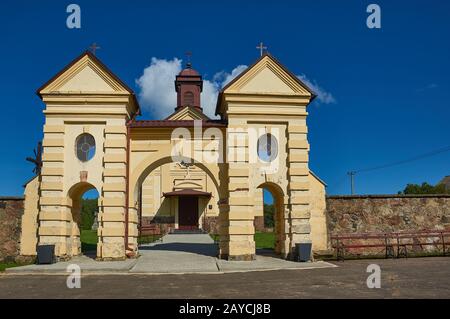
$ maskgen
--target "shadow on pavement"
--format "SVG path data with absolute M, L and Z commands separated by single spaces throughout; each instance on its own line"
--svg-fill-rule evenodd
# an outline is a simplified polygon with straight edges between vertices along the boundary
M 274 249 L 261 248 L 257 248 L 256 251 L 256 255 L 266 256 L 276 258 L 283 259 L 281 256 L 275 253 Z
M 194 253 L 212 257 L 216 257 L 218 254 L 218 247 L 216 244 L 198 243 L 162 243 L 154 246 L 143 246 L 139 247 L 139 250 L 144 251 L 172 251 Z
M 82 255 L 90 258 L 94 260 L 96 259 L 97 255 L 97 251 L 93 250 L 89 250 L 91 251 L 84 251 L 83 250 Z

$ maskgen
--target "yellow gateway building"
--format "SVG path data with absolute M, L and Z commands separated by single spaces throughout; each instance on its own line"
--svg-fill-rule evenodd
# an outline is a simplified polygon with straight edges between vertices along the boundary
M 134 92 L 91 53 L 84 52 L 38 90 L 38 94 L 45 104 L 44 114 L 45 118 L 41 172 L 25 186 L 25 211 L 22 222 L 21 255 L 35 256 L 37 245 L 55 244 L 55 254 L 62 260 L 81 254 L 80 231 L 81 196 L 89 189 L 97 189 L 99 196 L 97 260 L 116 260 L 137 256 L 139 230 L 148 225 L 162 225 L 165 231 L 208 231 L 220 235 L 218 257 L 231 260 L 253 260 L 255 255 L 254 232 L 263 215 L 263 188 L 272 193 L 275 207 L 274 230 L 276 237 L 275 251 L 284 258 L 291 258 L 296 243 L 311 243 L 314 251 L 328 248 L 325 215 L 325 185 L 308 168 L 310 146 L 307 137 L 307 105 L 316 97 L 310 89 L 269 54 L 265 54 L 221 90 L 217 102 L 216 113 L 221 120 L 212 120 L 203 113 L 201 105 L 202 76 L 188 64 L 174 79 L 177 100 L 173 114 L 162 120 L 139 120 L 140 109 Z

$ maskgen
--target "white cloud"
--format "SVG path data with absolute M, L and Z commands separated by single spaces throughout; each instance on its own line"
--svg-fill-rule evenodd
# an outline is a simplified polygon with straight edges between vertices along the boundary
M 215 109 L 217 101 L 217 97 L 220 90 L 248 67 L 245 65 L 239 65 L 233 69 L 231 73 L 228 73 L 224 71 L 219 72 L 214 75 L 212 81 L 204 80 L 203 87 L 203 91 L 201 97 L 201 102 L 204 112 L 207 116 L 211 118 L 215 118 Z
M 302 74 L 303 75 L 297 75 L 298 78 L 302 81 L 317 95 L 317 99 L 320 103 L 327 104 L 332 104 L 336 103 L 336 100 L 332 94 L 324 89 L 318 85 L 316 81 L 312 81 L 307 78 L 306 75 Z
M 212 118 L 216 118 L 215 113 L 215 109 L 217 101 L 218 93 L 220 89 L 220 88 L 217 83 L 212 81 L 207 80 L 203 80 L 203 90 L 201 94 L 201 105 L 203 109 L 203 111 L 208 117 Z
M 150 66 L 145 68 L 142 75 L 136 82 L 140 90 L 139 94 L 139 100 L 142 108 L 150 111 L 153 116 L 158 119 L 164 118 L 173 112 L 176 106 L 176 94 L 174 86 L 174 82 L 176 75 L 182 70 L 182 60 L 174 57 L 172 60 L 160 59 L 152 57 Z M 239 65 L 229 73 L 224 71 L 219 72 L 214 75 L 212 80 L 204 80 L 203 85 L 203 91 L 201 95 L 201 105 L 205 114 L 211 118 L 215 118 L 215 108 L 219 91 L 224 86 L 248 67 L 244 65 Z
M 151 112 L 153 116 L 159 119 L 167 116 L 174 111 L 176 104 L 176 93 L 174 87 L 175 76 L 181 71 L 181 60 L 177 58 L 173 58 L 172 60 L 160 59 L 152 57 L 150 66 L 146 67 L 142 75 L 136 82 L 140 89 L 139 96 L 140 103 L 143 108 Z
M 233 69 L 231 73 L 228 73 L 224 71 L 219 72 L 214 75 L 213 80 L 214 82 L 218 83 L 222 88 L 226 85 L 235 78 L 235 77 L 241 73 L 246 69 L 247 69 L 247 65 L 239 65 Z

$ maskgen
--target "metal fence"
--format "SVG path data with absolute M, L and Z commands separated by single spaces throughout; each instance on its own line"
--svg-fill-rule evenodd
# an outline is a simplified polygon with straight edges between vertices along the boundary
M 330 236 L 332 248 L 334 249 L 337 260 L 344 260 L 346 256 L 353 254 L 362 255 L 375 255 L 383 253 L 385 258 L 406 257 L 410 254 L 420 254 L 432 252 L 435 254 L 441 254 L 445 256 L 448 252 L 450 244 L 447 237 L 450 237 L 450 230 L 444 230 L 440 231 L 432 230 L 423 230 L 425 231 L 407 232 L 370 233 L 334 234 Z

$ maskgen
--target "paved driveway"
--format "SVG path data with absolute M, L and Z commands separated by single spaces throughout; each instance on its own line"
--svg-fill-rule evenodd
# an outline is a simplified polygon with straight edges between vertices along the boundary
M 155 275 L 134 274 L 120 275 L 86 275 L 82 277 L 81 289 L 68 289 L 66 285 L 67 276 L 51 275 L 0 275 L 0 298 L 152 298 L 235 298 L 239 299 L 252 298 L 450 298 L 450 257 L 445 257 L 364 260 L 337 262 L 338 267 L 322 269 L 290 270 L 217 274 Z M 374 263 L 379 264 L 381 268 L 381 289 L 369 289 L 366 284 L 368 275 L 367 266 Z
M 137 263 L 130 271 L 132 273 L 145 273 L 149 272 L 156 273 L 191 273 L 195 272 L 200 273 L 219 272 L 215 256 L 217 256 L 218 248 L 210 236 L 206 234 L 168 234 L 162 238 L 162 241 L 154 244 L 141 246 L 139 249 L 140 256 Z
M 49 265 L 31 265 L 7 269 L 7 273 L 30 273 L 34 274 L 51 273 L 66 273 L 67 265 L 74 264 L 80 266 L 82 273 L 143 273 L 161 274 L 210 273 L 219 273 L 247 271 L 285 269 L 302 269 L 335 267 L 334 265 L 324 262 L 301 263 L 283 260 L 274 256 L 257 256 L 255 261 L 227 261 L 216 258 L 219 249 L 208 234 L 170 234 L 163 237 L 161 241 L 140 247 L 140 257 L 136 259 L 130 259 L 123 261 L 97 261 L 85 256 L 76 257 L 66 262 L 61 262 Z
M 141 256 L 136 264 L 129 272 L 134 273 L 206 273 L 229 272 L 283 269 L 305 269 L 314 268 L 335 267 L 332 264 L 323 262 L 306 263 L 302 263 L 287 261 L 274 256 L 263 256 L 257 255 L 256 260 L 252 261 L 234 261 L 220 260 L 216 257 L 218 253 L 218 247 L 208 234 L 170 234 L 163 237 L 161 242 L 146 246 L 139 247 Z

